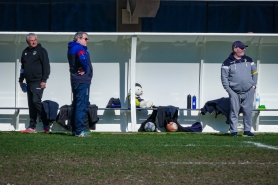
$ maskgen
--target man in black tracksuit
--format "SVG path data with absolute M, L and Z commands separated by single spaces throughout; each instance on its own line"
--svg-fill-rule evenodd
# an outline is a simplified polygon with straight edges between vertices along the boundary
M 21 88 L 24 86 L 23 81 L 25 78 L 27 85 L 27 92 L 29 112 L 30 119 L 30 123 L 29 127 L 25 130 L 20 132 L 36 133 L 36 125 L 37 115 L 40 116 L 44 125 L 43 132 L 48 132 L 49 128 L 45 113 L 44 114 L 43 107 L 41 101 L 44 89 L 46 88 L 46 83 L 50 73 L 50 66 L 47 51 L 38 43 L 37 39 L 37 35 L 33 33 L 29 33 L 26 38 L 26 43 L 27 41 L 28 47 L 23 50 L 21 58 L 21 67 L 19 81 Z

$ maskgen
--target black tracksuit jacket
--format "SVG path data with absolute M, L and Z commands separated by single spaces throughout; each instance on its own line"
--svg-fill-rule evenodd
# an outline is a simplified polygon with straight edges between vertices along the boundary
M 31 84 L 43 82 L 46 82 L 50 74 L 50 66 L 47 51 L 40 45 L 42 44 L 38 44 L 36 47 L 32 48 L 27 47 L 27 48 L 23 50 L 21 58 L 21 69 L 20 73 L 19 82 L 23 82 L 24 78 L 26 80 L 27 84 Z

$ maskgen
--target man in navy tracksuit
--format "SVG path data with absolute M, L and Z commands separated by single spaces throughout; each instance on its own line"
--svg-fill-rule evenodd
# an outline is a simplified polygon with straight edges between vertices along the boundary
M 27 41 L 28 47 L 23 50 L 21 58 L 21 67 L 19 81 L 19 83 L 22 89 L 24 85 L 23 82 L 25 78 L 27 85 L 27 92 L 28 102 L 30 121 L 30 125 L 26 130 L 22 130 L 21 132 L 36 133 L 36 126 L 37 114 L 41 117 L 44 127 L 42 132 L 49 132 L 49 127 L 47 119 L 45 114 L 43 110 L 43 106 L 41 102 L 41 97 L 42 99 L 43 92 L 46 87 L 46 83 L 48 78 L 50 74 L 50 66 L 47 51 L 38 43 L 37 39 L 37 35 L 33 33 L 29 33 L 26 38 L 26 43 Z
M 88 35 L 86 32 L 77 32 L 74 36 L 73 42 L 69 42 L 68 47 L 68 51 L 67 55 L 70 69 L 69 68 L 70 73 L 71 85 L 73 96 L 71 115 L 72 135 L 80 137 L 84 137 L 88 136 L 85 131 L 84 119 L 88 111 L 89 100 L 90 88 L 91 80 L 93 76 L 93 68 L 91 64 L 89 52 L 87 51 Z
M 221 79 L 224 89 L 228 92 L 230 101 L 230 122 L 231 120 L 230 129 L 231 135 L 237 137 L 238 116 L 240 108 L 243 112 L 244 130 L 243 136 L 254 136 L 254 134 L 250 132 L 252 125 L 252 115 L 254 96 L 255 91 L 257 82 L 258 74 L 256 66 L 252 59 L 244 54 L 246 46 L 240 41 L 235 41 L 232 46 L 233 51 L 227 59 L 223 63 L 221 69 Z

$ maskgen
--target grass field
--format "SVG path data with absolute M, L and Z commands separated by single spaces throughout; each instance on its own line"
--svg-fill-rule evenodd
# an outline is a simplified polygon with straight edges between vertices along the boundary
M 0 184 L 105 184 L 218 184 L 278 184 L 278 134 L 266 134 L 260 133 L 254 138 L 239 137 L 235 138 L 231 137 L 227 134 L 189 133 L 92 133 L 90 138 L 81 138 L 73 137 L 68 133 L 38 134 L 23 134 L 16 132 L 0 132 Z

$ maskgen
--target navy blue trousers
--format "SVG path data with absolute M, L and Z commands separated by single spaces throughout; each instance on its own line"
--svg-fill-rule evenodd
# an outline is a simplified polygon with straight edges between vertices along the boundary
M 85 128 L 84 119 L 88 111 L 89 100 L 90 88 L 90 84 L 74 83 L 71 84 L 72 89 L 73 97 L 71 112 L 71 120 L 72 132 L 75 132 L 76 134 L 80 134 L 81 132 L 85 130 Z

